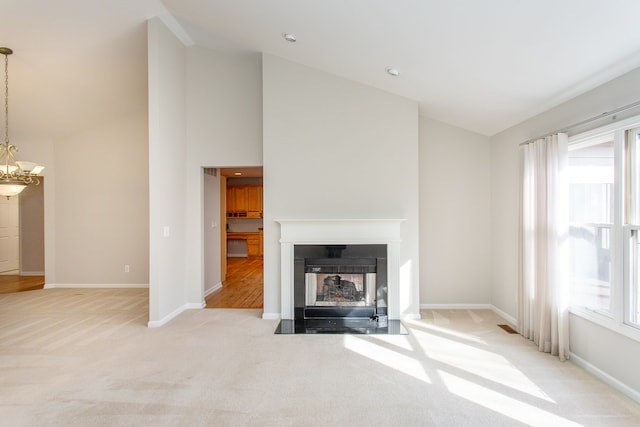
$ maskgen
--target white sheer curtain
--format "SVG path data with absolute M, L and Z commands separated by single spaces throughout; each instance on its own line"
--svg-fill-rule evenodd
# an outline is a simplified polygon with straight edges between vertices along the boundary
M 548 352 L 564 360 L 569 358 L 569 333 L 568 320 L 569 286 L 565 274 L 567 263 L 566 255 L 567 237 L 567 202 L 568 194 L 565 176 L 568 138 L 566 134 L 558 134 L 521 146 L 521 167 L 522 173 L 521 186 L 520 245 L 520 270 L 518 300 L 518 326 L 520 334 L 536 343 L 540 351 Z

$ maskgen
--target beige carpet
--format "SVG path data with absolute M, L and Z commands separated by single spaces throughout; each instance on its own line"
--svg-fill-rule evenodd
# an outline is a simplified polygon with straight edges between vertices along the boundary
M 259 310 L 225 309 L 190 310 L 159 329 L 147 329 L 147 292 L 143 290 L 102 290 L 52 289 L 0 295 L 0 426 L 465 426 L 640 426 L 640 406 L 570 363 L 561 363 L 554 357 L 537 352 L 531 343 L 496 326 L 505 321 L 488 311 L 423 311 L 424 320 L 406 323 L 410 336 L 312 335 L 273 335 L 277 322 L 261 320 Z

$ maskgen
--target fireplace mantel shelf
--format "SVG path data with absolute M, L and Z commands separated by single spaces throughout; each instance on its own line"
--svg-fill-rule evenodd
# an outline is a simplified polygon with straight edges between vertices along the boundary
M 340 244 L 345 243 L 349 244 L 366 243 L 387 243 L 400 241 L 399 225 L 406 219 L 368 219 L 275 219 L 281 226 L 280 242 L 285 243 L 314 244 L 331 243 Z
M 310 218 L 292 219 L 286 218 L 288 219 L 275 219 L 273 220 L 280 223 L 287 222 L 402 222 L 407 220 L 403 219 L 367 218 L 342 218 L 316 219 Z

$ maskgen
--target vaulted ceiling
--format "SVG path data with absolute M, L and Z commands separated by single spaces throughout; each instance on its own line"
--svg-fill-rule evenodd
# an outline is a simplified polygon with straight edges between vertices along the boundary
M 11 134 L 20 137 L 57 137 L 99 122 L 106 117 L 115 117 L 145 108 L 146 80 L 146 19 L 162 15 L 166 22 L 175 22 L 183 31 L 183 41 L 211 49 L 237 50 L 269 53 L 418 101 L 420 114 L 490 136 L 640 66 L 640 28 L 635 22 L 640 13 L 639 0 L 547 0 L 525 1 L 501 0 L 137 0 L 1 0 L 0 44 L 15 50 L 9 59 Z M 285 32 L 296 35 L 295 44 L 282 39 Z M 401 75 L 392 77 L 385 69 L 395 67 Z

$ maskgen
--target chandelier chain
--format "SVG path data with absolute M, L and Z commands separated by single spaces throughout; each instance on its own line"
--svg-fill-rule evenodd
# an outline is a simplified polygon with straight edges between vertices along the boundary
M 5 143 L 8 144 L 9 142 L 9 116 L 8 95 L 9 90 L 8 87 L 8 55 L 5 54 L 5 92 Z

